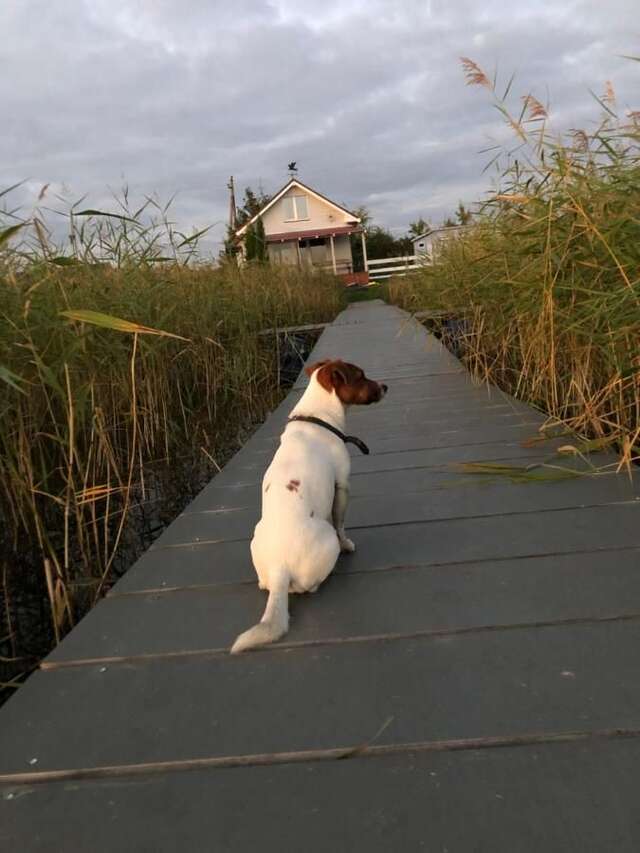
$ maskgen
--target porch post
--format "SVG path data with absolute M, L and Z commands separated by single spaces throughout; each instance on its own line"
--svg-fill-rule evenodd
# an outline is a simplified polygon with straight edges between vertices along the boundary
M 361 238 L 363 255 L 364 271 L 368 274 L 368 260 L 366 246 L 365 232 L 364 229 L 361 232 Z
M 300 246 L 300 241 L 297 237 L 296 240 L 296 249 L 297 255 L 298 265 L 301 269 L 302 265 L 302 262 Z
M 331 254 L 333 270 L 334 274 L 337 274 L 335 251 L 334 238 L 333 234 L 330 235 L 330 240 Z

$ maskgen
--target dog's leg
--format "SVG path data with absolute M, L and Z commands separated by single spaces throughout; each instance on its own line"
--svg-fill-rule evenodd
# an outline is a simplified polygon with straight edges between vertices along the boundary
M 340 484 L 336 483 L 332 511 L 332 519 L 338 538 L 341 550 L 345 552 L 351 553 L 355 551 L 355 544 L 345 535 L 344 522 L 349 494 L 349 488 L 348 484 Z

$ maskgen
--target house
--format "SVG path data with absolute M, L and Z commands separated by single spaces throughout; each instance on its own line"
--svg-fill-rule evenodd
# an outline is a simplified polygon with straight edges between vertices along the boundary
M 351 283 L 363 274 L 354 274 L 350 234 L 361 234 L 363 255 L 366 260 L 366 248 L 364 231 L 359 217 L 295 178 L 291 179 L 252 219 L 234 232 L 244 258 L 246 233 L 257 220 L 261 219 L 267 244 L 268 256 L 272 262 L 277 263 L 314 267 L 331 271 L 341 276 L 346 283 Z
M 459 225 L 438 228 L 425 233 L 413 239 L 413 252 L 418 263 L 429 263 L 433 258 L 434 253 L 437 249 L 444 241 L 460 235 L 468 226 Z

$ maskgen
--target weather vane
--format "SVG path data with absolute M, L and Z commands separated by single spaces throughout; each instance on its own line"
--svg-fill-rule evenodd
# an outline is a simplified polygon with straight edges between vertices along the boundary
M 290 177 L 293 178 L 297 172 L 298 170 L 296 165 L 296 161 L 291 161 L 288 165 L 287 169 L 288 169 Z

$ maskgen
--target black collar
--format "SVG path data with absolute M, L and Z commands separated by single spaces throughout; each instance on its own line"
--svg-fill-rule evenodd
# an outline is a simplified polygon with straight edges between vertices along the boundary
M 312 423 L 325 428 L 338 437 L 342 439 L 344 443 L 353 443 L 363 454 L 368 455 L 370 451 L 366 444 L 361 440 L 354 436 L 346 435 L 329 423 L 319 418 L 311 416 L 297 415 L 292 415 L 287 422 L 298 421 Z

